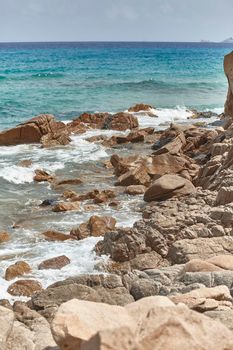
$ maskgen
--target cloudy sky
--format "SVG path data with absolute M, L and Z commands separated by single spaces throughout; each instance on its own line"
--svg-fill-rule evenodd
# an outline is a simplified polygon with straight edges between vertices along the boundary
M 202 39 L 208 39 L 214 41 L 220 41 L 233 35 L 232 15 L 233 11 L 233 0 L 0 0 L 0 42 L 19 41 L 115 41 L 198 41 Z

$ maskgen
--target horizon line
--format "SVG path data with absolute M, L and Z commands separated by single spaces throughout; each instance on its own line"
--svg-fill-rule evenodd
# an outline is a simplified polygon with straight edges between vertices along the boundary
M 37 40 L 35 41 L 0 41 L 0 44 L 18 44 L 23 43 L 21 44 L 28 43 L 198 43 L 207 44 L 211 43 L 218 44 L 231 44 L 231 42 L 219 41 L 210 41 L 206 40 L 194 41 L 166 41 L 160 40 L 156 41 L 150 40 L 61 40 L 63 41 L 55 40 L 51 40 L 53 41 L 47 40 Z

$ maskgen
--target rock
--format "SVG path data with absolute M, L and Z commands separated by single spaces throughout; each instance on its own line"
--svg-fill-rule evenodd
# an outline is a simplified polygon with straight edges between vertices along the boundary
M 73 239 L 74 238 L 67 234 L 66 234 L 56 231 L 48 230 L 50 231 L 43 232 L 42 235 L 45 236 L 46 240 L 53 241 L 65 241 L 71 239 Z
M 38 267 L 39 270 L 46 269 L 60 269 L 69 264 L 70 264 L 70 259 L 64 255 L 56 257 L 49 259 L 48 259 L 40 263 Z
M 104 128 L 104 126 L 107 121 L 111 116 L 109 113 L 96 113 L 92 114 L 86 113 L 84 113 L 79 116 L 79 117 L 68 124 L 69 129 L 73 132 L 76 132 L 76 128 L 79 132 L 80 128 L 80 124 L 82 124 L 82 123 L 89 126 L 88 127 L 100 129 Z
M 110 255 L 111 259 L 117 262 L 123 262 L 128 261 L 134 258 L 139 254 L 146 252 L 146 248 L 145 239 L 140 235 L 132 229 L 119 229 L 118 231 L 106 233 L 104 237 L 103 241 L 99 241 L 96 246 L 95 249 L 98 254 Z
M 222 205 L 227 204 L 233 202 L 233 186 L 229 186 L 231 187 L 221 187 L 219 191 L 218 192 L 216 200 L 216 205 Z
M 128 313 L 123 307 L 115 306 L 111 306 L 101 303 L 96 303 L 74 299 L 61 305 L 56 314 L 51 326 L 52 332 L 55 340 L 61 349 L 72 350 L 72 349 L 79 350 L 83 342 L 87 341 L 98 332 L 107 329 L 113 329 L 121 327 L 128 327 L 134 330 L 135 328 L 135 323 Z
M 128 186 L 125 190 L 125 193 L 131 195 L 137 195 L 144 194 L 146 190 L 146 187 L 142 185 L 132 185 Z
M 147 185 L 150 183 L 151 179 L 146 170 L 146 169 L 141 166 L 135 169 L 130 170 L 119 177 L 117 182 L 116 185 L 119 186 L 127 186 L 127 187 L 131 185 Z
M 4 131 L 0 132 L 0 145 L 3 146 L 16 145 L 20 144 L 39 143 L 44 135 L 51 134 L 55 134 L 59 135 L 63 133 L 66 127 L 64 123 L 55 121 L 54 116 L 48 114 L 44 114 L 33 118 L 11 129 Z
M 192 290 L 191 292 L 185 294 L 186 296 L 193 297 L 198 299 L 199 298 L 212 299 L 220 301 L 224 300 L 227 301 L 232 301 L 232 298 L 229 289 L 224 285 L 220 285 L 212 288 L 208 288 L 204 287 L 199 289 Z
M 110 199 L 115 198 L 116 194 L 111 190 L 105 190 L 101 191 L 97 190 L 93 190 L 85 194 L 74 196 L 71 197 L 71 200 L 77 201 L 82 201 L 92 199 L 94 204 L 99 204 L 107 202 Z
M 195 259 L 200 259 L 204 260 L 208 259 L 217 255 L 228 254 L 233 254 L 233 237 L 215 237 L 213 238 L 199 238 L 190 240 L 188 239 L 180 240 L 173 243 L 169 251 L 168 255 L 168 259 L 173 263 L 185 263 L 190 260 Z
M 6 270 L 5 275 L 5 279 L 9 281 L 19 276 L 21 276 L 25 274 L 29 274 L 31 272 L 31 268 L 29 264 L 24 261 L 19 261 L 14 264 L 9 266 Z
M 218 267 L 222 269 L 229 270 L 233 271 L 233 256 L 231 255 L 216 255 L 218 256 L 214 256 L 208 259 L 207 262 L 213 264 Z
M 21 167 L 26 167 L 26 168 L 31 166 L 32 164 L 32 160 L 28 159 L 24 159 L 26 160 L 21 160 L 17 165 Z
M 10 236 L 7 232 L 3 231 L 1 232 L 0 233 L 0 244 L 3 243 L 4 243 L 10 240 Z
M 118 349 L 125 350 L 138 350 L 137 344 L 134 336 L 131 330 L 127 327 L 121 327 L 116 329 L 111 329 L 99 331 L 92 337 L 86 342 L 82 343 L 80 350 L 120 350 Z
M 32 296 L 30 304 L 30 307 L 36 310 L 40 310 L 45 316 L 49 318 L 53 317 L 54 311 L 60 305 L 64 302 L 74 299 L 87 300 L 89 301 L 102 302 L 114 305 L 124 305 L 134 301 L 133 297 L 129 293 L 128 289 L 125 288 L 120 277 L 114 274 L 96 274 L 94 275 L 82 275 L 58 282 L 50 286 L 46 289 Z M 52 306 L 52 312 L 50 310 Z
M 63 146 L 68 145 L 71 141 L 71 137 L 70 139 L 68 130 L 64 130 L 64 131 L 53 132 L 45 135 L 41 137 L 40 141 L 43 147 L 46 148 L 59 146 Z
M 135 104 L 137 105 L 131 106 L 128 110 L 128 112 L 134 112 L 147 111 L 151 111 L 149 110 L 154 109 L 154 107 L 150 105 L 141 103 L 139 104 Z
M 40 205 L 42 207 L 50 206 L 54 204 L 56 201 L 55 199 L 45 199 L 45 201 L 44 199 Z
M 117 308 L 103 304 L 99 304 L 74 300 L 64 304 L 60 307 L 52 323 L 52 330 L 55 340 L 61 349 L 71 350 L 112 349 L 133 350 L 142 350 L 162 349 L 167 350 L 179 348 L 181 350 L 191 349 L 216 350 L 232 349 L 233 345 L 233 339 L 231 331 L 222 324 L 196 312 L 190 310 L 184 305 L 175 305 L 165 297 L 149 297 L 133 303 L 124 308 Z M 114 339 L 116 343 L 112 343 Z
M 38 281 L 34 280 L 18 280 L 9 286 L 7 290 L 8 293 L 14 296 L 24 296 L 31 297 L 34 293 L 42 290 L 42 286 L 41 285 Z
M 46 181 L 50 182 L 54 180 L 54 176 L 49 174 L 49 173 L 43 170 L 38 169 L 36 170 L 35 171 L 35 176 L 33 178 L 34 181 L 38 182 L 42 182 Z
M 80 240 L 86 238 L 90 236 L 98 237 L 103 235 L 115 229 L 116 221 L 113 217 L 103 216 L 91 216 L 88 222 L 80 224 L 78 228 L 73 228 L 70 233 L 70 235 Z
M 233 76 L 232 69 L 233 63 L 232 65 L 233 59 L 233 54 L 232 52 L 225 56 L 224 61 L 224 70 L 228 80 L 228 92 L 227 99 L 225 103 L 225 112 L 224 110 L 225 115 L 230 117 L 233 118 Z
M 62 204 L 62 202 L 55 205 L 52 210 L 55 212 L 59 212 L 74 211 L 80 211 L 80 202 L 76 201 L 74 202 L 63 202 Z
M 114 230 L 116 224 L 116 220 L 114 218 L 105 216 L 106 217 L 92 216 L 89 220 L 89 226 L 91 235 L 96 237 L 101 236 L 110 231 Z
M 76 179 L 68 179 L 62 180 L 57 182 L 56 185 L 65 185 L 69 184 L 70 185 L 77 185 L 82 184 L 82 180 L 78 178 Z
M 9 309 L 2 306 L 0 306 L 0 327 L 1 331 L 0 342 L 0 346 L 1 350 L 7 350 L 6 343 L 9 336 L 11 332 L 13 325 L 14 319 L 14 315 L 13 311 L 9 310 Z
M 164 175 L 162 176 L 156 180 L 154 182 L 148 189 L 145 193 L 144 198 L 145 201 L 148 202 L 159 200 L 164 200 L 171 197 L 176 196 L 188 195 L 189 194 L 195 193 L 195 188 L 190 181 L 183 178 L 177 175 Z
M 229 309 L 225 310 L 217 310 L 209 311 L 205 312 L 205 315 L 215 320 L 217 320 L 221 322 L 223 324 L 229 329 L 232 331 L 233 331 L 233 311 L 232 309 Z
M 137 118 L 130 114 L 130 113 L 121 112 L 113 115 L 109 124 L 109 128 L 113 130 L 115 130 L 124 131 L 129 129 L 129 130 L 137 128 L 139 125 Z
M 184 272 L 207 272 L 216 271 L 220 271 L 223 270 L 219 267 L 207 261 L 205 261 L 198 259 L 193 259 L 186 263 L 184 268 Z

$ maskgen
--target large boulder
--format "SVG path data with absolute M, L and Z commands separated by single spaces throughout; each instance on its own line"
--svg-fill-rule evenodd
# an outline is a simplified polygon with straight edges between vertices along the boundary
M 191 194 L 196 192 L 196 190 L 192 183 L 188 180 L 177 175 L 176 175 L 167 174 L 162 176 L 156 180 L 154 182 L 148 189 L 145 193 L 144 198 L 145 201 L 148 202 L 154 201 L 163 200 L 173 197 L 179 197 L 179 196 Z
M 225 105 L 225 115 L 230 117 L 233 118 L 233 52 L 232 52 L 224 57 L 224 70 L 228 80 L 228 92 L 227 99 Z
M 188 349 L 195 350 L 224 350 L 233 348 L 233 341 L 232 332 L 222 324 L 207 317 L 190 310 L 184 305 L 174 305 L 167 297 L 154 297 L 144 298 L 125 307 L 110 306 L 102 303 L 98 304 L 91 302 L 86 302 L 78 300 L 72 300 L 62 305 L 57 312 L 51 326 L 53 335 L 55 340 L 62 350 L 105 350 L 109 349 L 114 350 L 118 349 L 127 350 L 148 350 L 159 349 L 168 350 L 177 349 L 184 350 Z
M 128 129 L 134 129 L 138 127 L 139 125 L 137 118 L 131 114 L 129 113 L 121 112 L 113 115 L 109 124 L 109 128 L 115 130 L 124 131 Z
M 65 132 L 66 127 L 64 123 L 55 121 L 54 115 L 44 114 L 33 118 L 11 129 L 4 131 L 0 132 L 0 146 L 4 146 L 22 144 L 37 143 L 41 142 L 41 138 L 45 135 L 50 135 L 50 138 L 54 138 L 56 134 L 57 144 L 61 144 L 59 141 L 59 137 L 64 145 L 64 139 L 61 135 Z

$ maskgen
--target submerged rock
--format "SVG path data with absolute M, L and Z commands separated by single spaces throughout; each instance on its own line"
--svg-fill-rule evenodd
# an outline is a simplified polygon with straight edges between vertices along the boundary
M 3 243 L 4 243 L 10 240 L 10 236 L 9 233 L 8 233 L 4 231 L 0 232 L 0 244 Z

